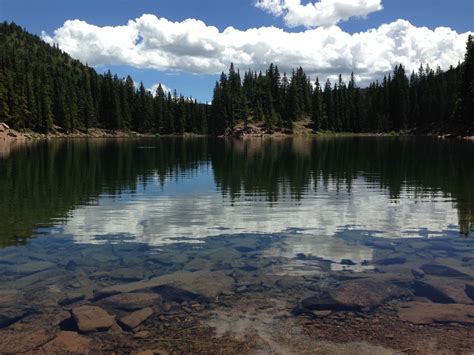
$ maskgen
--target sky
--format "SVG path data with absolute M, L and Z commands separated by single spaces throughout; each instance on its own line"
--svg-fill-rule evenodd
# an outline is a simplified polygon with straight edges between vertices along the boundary
M 159 83 L 170 89 L 205 102 L 211 100 L 213 87 L 220 72 L 226 71 L 232 61 L 241 70 L 264 70 L 272 62 L 278 65 L 281 72 L 291 72 L 292 68 L 302 66 L 314 81 L 316 75 L 322 80 L 335 79 L 340 72 L 347 78 L 353 71 L 360 87 L 381 78 L 392 70 L 395 65 L 402 64 L 411 72 L 423 64 L 446 69 L 462 60 L 468 34 L 474 32 L 474 0 L 199 0 L 0 0 L 0 20 L 12 21 L 51 44 L 56 42 L 61 49 L 100 72 L 110 70 L 122 77 L 130 74 L 138 84 L 142 80 L 147 88 L 153 88 Z

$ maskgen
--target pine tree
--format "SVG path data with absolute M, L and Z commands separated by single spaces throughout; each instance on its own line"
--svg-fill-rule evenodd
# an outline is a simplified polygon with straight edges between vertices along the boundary
M 324 107 L 323 98 L 323 94 L 319 82 L 319 78 L 316 78 L 315 85 L 312 98 L 312 117 L 311 115 L 314 130 L 317 131 L 324 128 L 325 130 L 327 127 L 327 119 Z
M 458 95 L 459 99 L 458 100 L 455 114 L 456 118 L 457 131 L 462 134 L 470 134 L 474 133 L 474 55 L 474 37 L 469 34 L 466 46 L 465 60 L 462 69 L 462 77 Z

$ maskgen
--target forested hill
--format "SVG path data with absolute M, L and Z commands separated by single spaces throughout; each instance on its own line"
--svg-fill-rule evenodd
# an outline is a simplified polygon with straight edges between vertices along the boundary
M 97 74 L 95 70 L 74 59 L 56 47 L 52 47 L 36 36 L 28 33 L 15 24 L 2 23 L 0 27 L 0 120 L 18 129 L 27 128 L 42 132 L 48 132 L 55 126 L 59 126 L 67 131 L 78 129 L 84 130 L 95 127 L 113 130 L 133 130 L 139 132 L 148 132 L 168 134 L 188 132 L 207 133 L 207 126 L 209 105 L 196 103 L 196 101 L 176 94 L 166 93 L 159 86 L 154 96 L 141 84 L 137 90 L 133 80 L 130 76 L 124 79 L 113 75 L 109 72 L 103 75 Z
M 295 121 L 311 116 L 313 129 L 341 132 L 374 132 L 405 131 L 416 133 L 452 133 L 458 135 L 474 135 L 474 44 L 471 36 L 468 41 L 465 62 L 445 72 L 425 66 L 413 73 L 406 73 L 404 66 L 397 66 L 392 74 L 365 88 L 358 88 L 353 77 L 346 83 L 340 78 L 336 83 L 315 81 L 315 86 L 300 67 L 288 75 L 280 73 L 277 66 L 272 64 L 265 73 L 248 71 L 243 76 L 231 66 L 228 74 L 222 74 L 215 87 L 212 105 L 202 104 L 195 100 L 164 91 L 160 85 L 153 95 L 141 84 L 137 90 L 132 77 L 120 78 L 109 73 L 97 74 L 95 70 L 74 59 L 56 47 L 52 47 L 36 36 L 28 33 L 18 26 L 6 23 L 0 24 L 0 119 L 15 128 L 47 132 L 58 126 L 69 132 L 97 127 L 112 130 L 131 130 L 144 133 L 179 134 L 186 132 L 216 135 L 232 132 L 238 123 L 263 123 L 267 130 L 291 130 Z
M 232 65 L 228 74 L 222 74 L 214 89 L 214 97 L 211 113 L 211 122 L 215 122 L 217 132 L 233 128 L 237 122 L 243 120 L 247 123 L 249 117 L 257 121 L 263 121 L 269 130 L 285 128 L 292 130 L 294 122 L 305 116 L 312 118 L 313 130 L 327 130 L 339 132 L 374 132 L 405 131 L 416 134 L 437 133 L 451 133 L 459 135 L 467 135 L 474 134 L 474 39 L 469 35 L 464 63 L 445 72 L 438 68 L 434 70 L 427 65 L 421 67 L 415 72 L 407 73 L 402 65 L 396 66 L 393 73 L 363 89 L 357 88 L 353 74 L 346 84 L 340 75 L 338 82 L 332 83 L 328 80 L 323 84 L 316 78 L 314 86 L 302 68 L 295 69 L 290 75 L 280 73 L 277 66 L 271 65 L 265 73 L 248 71 L 242 76 Z

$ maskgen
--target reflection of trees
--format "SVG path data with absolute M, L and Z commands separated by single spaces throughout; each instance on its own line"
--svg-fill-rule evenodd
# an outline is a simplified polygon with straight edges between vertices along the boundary
M 152 177 L 163 183 L 166 179 L 176 178 L 184 171 L 190 172 L 198 168 L 201 162 L 206 160 L 207 145 L 205 140 L 168 140 L 155 140 L 157 141 L 103 140 L 55 141 L 20 146 L 12 152 L 10 156 L 0 162 L 0 245 L 7 245 L 13 242 L 20 242 L 31 235 L 33 228 L 38 227 L 38 223 L 46 222 L 55 219 L 64 219 L 69 211 L 78 205 L 93 202 L 101 194 L 114 195 L 124 190 L 135 191 L 139 184 L 146 185 Z
M 120 140 L 57 141 L 20 146 L 0 162 L 0 245 L 6 245 L 30 236 L 39 223 L 66 218 L 68 212 L 78 205 L 93 202 L 101 194 L 115 195 L 125 190 L 134 192 L 140 184 L 145 185 L 155 178 L 162 184 L 168 179 L 179 179 L 180 174 L 195 174 L 201 165 L 211 162 L 217 187 L 233 200 L 244 194 L 247 198 L 264 199 L 274 202 L 283 196 L 288 196 L 298 202 L 311 187 L 325 189 L 329 186 L 350 192 L 355 178 L 362 177 L 372 184 L 387 190 L 392 198 L 397 199 L 404 190 L 412 197 L 426 197 L 439 192 L 452 197 L 458 210 L 461 231 L 466 233 L 474 222 L 474 169 L 471 164 L 474 160 L 474 144 L 462 141 L 446 141 L 431 139 L 385 138 L 354 138 L 221 140 L 192 139 Z
M 344 189 L 350 192 L 354 179 L 361 176 L 368 182 L 387 190 L 391 198 L 398 199 L 404 190 L 413 198 L 427 197 L 440 192 L 446 197 L 450 196 L 454 199 L 459 216 L 459 222 L 462 233 L 468 233 L 474 221 L 474 169 L 470 163 L 474 161 L 474 144 L 463 141 L 446 141 L 428 138 L 376 138 L 343 137 L 314 139 L 309 138 L 248 140 L 216 142 L 212 145 L 211 156 L 216 182 L 223 193 L 235 198 L 243 193 L 247 195 L 265 195 L 269 201 L 276 201 L 281 194 L 288 194 L 294 199 L 299 200 L 310 186 L 314 186 L 321 181 L 324 189 L 330 182 L 337 190 Z

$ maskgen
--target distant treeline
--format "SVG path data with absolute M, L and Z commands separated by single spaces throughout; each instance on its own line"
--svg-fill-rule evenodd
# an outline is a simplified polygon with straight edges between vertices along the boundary
M 294 122 L 305 116 L 311 117 L 314 130 L 327 130 L 339 132 L 368 132 L 411 131 L 415 133 L 441 133 L 474 134 L 474 45 L 472 36 L 469 36 L 464 63 L 445 72 L 438 68 L 434 70 L 427 65 L 408 75 L 402 65 L 396 66 L 392 75 L 385 76 L 382 82 L 371 83 L 368 88 L 357 88 L 353 73 L 348 83 L 344 82 L 341 75 L 337 82 L 332 84 L 329 79 L 323 84 L 316 78 L 314 85 L 301 67 L 293 71 L 289 77 L 285 74 L 281 75 L 277 66 L 271 64 L 265 74 L 247 71 L 242 80 L 239 72 L 231 65 L 228 75 L 223 73 L 215 87 L 209 126 L 215 134 L 228 129 L 232 130 L 237 123 L 243 121 L 247 124 L 249 120 L 264 122 L 268 130 L 285 128 L 291 130 Z
M 95 70 L 70 57 L 56 46 L 52 47 L 13 23 L 0 24 L 0 119 L 15 128 L 47 132 L 58 126 L 68 131 L 101 128 L 112 130 L 131 130 L 144 133 L 179 134 L 186 132 L 216 135 L 232 132 L 239 122 L 264 122 L 267 130 L 282 129 L 291 130 L 294 122 L 305 117 L 311 116 L 314 130 L 366 132 L 411 131 L 415 133 L 437 133 L 474 134 L 474 47 L 471 35 L 468 41 L 465 62 L 445 72 L 424 66 L 408 77 L 403 66 L 397 66 L 393 74 L 365 88 L 357 88 L 353 74 L 347 84 L 341 78 L 333 85 L 329 80 L 323 85 L 317 78 L 314 85 L 300 67 L 289 76 L 280 74 L 277 66 L 271 64 L 266 73 L 245 72 L 243 80 L 232 64 L 228 75 L 223 73 L 216 84 L 212 105 L 203 104 L 175 93 L 165 92 L 160 85 L 154 94 L 146 90 L 142 83 L 137 90 L 132 77 L 120 78 L 109 73 L 97 74 Z

